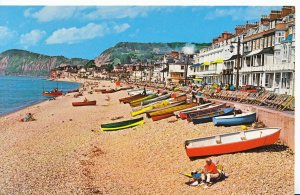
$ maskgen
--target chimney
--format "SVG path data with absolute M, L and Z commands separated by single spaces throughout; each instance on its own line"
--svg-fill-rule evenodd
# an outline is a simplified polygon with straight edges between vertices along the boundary
M 222 36 L 223 40 L 227 40 L 227 39 L 231 38 L 232 33 L 228 32 L 227 33 L 226 31 L 222 33 Z
M 270 22 L 270 18 L 266 15 L 262 15 L 261 20 L 261 24 L 263 24 L 264 25 L 269 23 Z
M 222 36 L 220 35 L 218 38 L 218 42 L 222 42 L 223 40 Z
M 213 44 L 217 43 L 218 42 L 218 38 L 214 38 L 213 40 Z
M 258 25 L 256 21 L 256 23 L 249 23 L 247 22 L 246 26 L 246 30 L 251 29 L 249 28 L 256 27 Z
M 238 35 L 244 33 L 246 29 L 246 27 L 242 25 L 238 25 L 237 27 L 236 25 L 235 31 L 235 35 Z
M 269 16 L 271 21 L 273 21 L 277 19 L 277 18 L 281 18 L 281 11 L 272 10 Z
M 293 13 L 294 9 L 294 7 L 292 6 L 283 6 L 282 10 L 281 11 L 282 14 L 280 15 L 283 17 L 288 15 L 292 13 Z

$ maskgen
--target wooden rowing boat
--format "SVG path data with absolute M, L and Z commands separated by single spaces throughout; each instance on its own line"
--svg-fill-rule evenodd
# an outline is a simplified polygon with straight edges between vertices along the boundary
M 105 124 L 101 124 L 101 130 L 106 131 L 112 131 L 117 130 L 124 129 L 132 127 L 139 125 L 144 124 L 144 120 L 143 117 L 138 118 L 134 119 L 133 119 L 122 121 L 111 123 Z
M 192 107 L 199 105 L 196 103 L 188 103 L 190 104 L 186 104 L 175 106 L 170 108 L 166 108 L 161 110 L 149 113 L 150 118 L 151 117 L 161 115 L 168 114 L 172 113 L 172 114 L 176 111 L 181 110 Z
M 79 92 L 79 89 L 73 89 L 75 90 L 70 90 L 66 92 L 69 93 Z
M 163 100 L 170 98 L 171 94 L 167 94 L 159 96 L 158 97 L 147 100 L 142 102 L 141 104 L 142 106 L 147 105 L 151 103 Z
M 101 92 L 106 91 L 106 89 L 95 89 L 95 92 L 100 92 L 103 93 Z
M 113 93 L 117 91 L 113 89 L 111 89 L 109 90 L 102 91 L 103 94 L 108 93 Z
M 75 106 L 85 106 L 92 105 L 96 105 L 96 101 L 85 101 L 81 102 L 72 102 L 72 105 Z
M 137 95 L 127 97 L 119 99 L 119 102 L 123 102 L 124 104 L 129 103 L 134 100 L 136 100 L 147 96 L 141 94 L 137 94 Z
M 163 107 L 170 104 L 168 101 L 164 101 L 157 103 L 141 109 L 131 112 L 132 117 L 133 116 L 137 116 L 137 115 L 145 113 L 147 111 L 151 110 L 155 108 L 158 108 Z
M 226 106 L 226 104 L 214 104 L 216 105 L 211 105 L 205 108 L 200 109 L 196 110 L 189 111 L 180 113 L 180 117 L 183 119 L 187 119 L 190 123 L 191 119 L 191 118 L 196 117 L 199 115 L 203 115 L 202 114 L 216 110 L 220 108 L 222 108 Z
M 211 122 L 213 117 L 222 116 L 223 116 L 233 113 L 234 109 L 229 107 L 230 108 L 220 108 L 217 110 L 207 113 L 203 114 L 204 115 L 199 115 L 194 118 L 191 118 L 191 119 L 194 125 L 195 124 L 203 123 L 207 122 Z
M 151 94 L 153 95 L 149 95 L 145 97 L 135 100 L 131 101 L 130 104 L 131 107 L 136 107 L 142 104 L 140 103 L 143 102 L 143 101 L 151 99 L 157 97 L 157 94 Z
M 157 121 L 163 119 L 173 116 L 175 115 L 172 113 L 168 113 L 166 114 L 154 116 L 151 117 L 153 121 Z
M 147 111 L 146 112 L 147 116 L 150 117 L 150 114 L 153 112 L 159 111 L 165 109 L 174 107 L 179 105 L 186 104 L 186 101 L 180 101 L 178 102 L 174 102 L 169 105 L 163 107 L 157 108 Z
M 184 113 L 190 111 L 199 110 L 203 108 L 205 108 L 213 104 L 211 103 L 207 103 L 205 104 L 204 104 L 190 108 L 189 108 L 182 110 L 174 112 L 174 115 L 180 117 L 180 113 Z
M 223 125 L 224 126 L 240 125 L 245 124 L 250 124 L 256 121 L 256 113 L 252 112 L 250 113 L 246 113 L 234 115 L 222 116 L 218 117 L 214 117 L 212 121 L 213 121 L 214 125 L 219 126 Z
M 42 94 L 43 96 L 48 97 L 57 97 L 62 95 L 63 94 L 62 91 L 58 91 L 54 92 L 55 91 L 50 92 L 44 91 Z
M 185 141 L 185 149 L 188 157 L 192 157 L 209 156 L 213 155 L 230 153 L 243 151 L 263 146 L 274 144 L 278 140 L 280 133 L 280 128 L 260 128 L 262 129 L 257 129 L 246 131 L 225 134 L 207 137 L 188 140 Z

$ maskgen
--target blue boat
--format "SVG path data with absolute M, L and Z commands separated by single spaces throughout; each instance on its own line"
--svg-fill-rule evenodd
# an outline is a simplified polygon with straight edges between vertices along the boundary
M 252 112 L 250 113 L 246 113 L 234 115 L 224 116 L 214 117 L 213 120 L 214 125 L 219 126 L 223 125 L 224 126 L 230 126 L 237 125 L 250 124 L 256 121 L 256 113 Z
M 234 109 L 235 108 L 220 108 L 220 109 L 212 111 L 213 112 L 206 113 L 202 115 L 199 115 L 194 118 L 191 118 L 191 119 L 193 123 L 194 124 L 198 124 L 207 122 L 211 122 L 213 117 L 222 116 L 227 115 L 233 113 Z

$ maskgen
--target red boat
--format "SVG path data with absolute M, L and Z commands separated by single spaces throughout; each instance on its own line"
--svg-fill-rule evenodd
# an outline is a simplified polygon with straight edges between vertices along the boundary
M 157 121 L 163 119 L 173 116 L 175 115 L 173 113 L 169 113 L 167 114 L 166 114 L 154 116 L 151 117 L 153 121 Z
M 256 129 L 252 130 L 226 134 L 207 137 L 190 140 L 185 140 L 185 146 L 186 152 L 188 157 L 193 157 L 208 156 L 222 154 L 237 152 L 251 149 L 263 146 L 274 144 L 278 139 L 280 135 L 280 128 L 264 128 L 260 129 Z
M 72 102 L 72 105 L 75 106 L 85 106 L 92 105 L 96 105 L 96 101 L 85 101 L 81 102 Z
M 106 91 L 106 89 L 95 89 L 95 92 L 101 92 Z
M 108 93 L 112 93 L 117 91 L 113 89 L 111 89 L 109 90 L 102 91 L 103 94 Z
M 62 91 L 58 91 L 54 92 L 55 91 L 50 92 L 44 91 L 42 94 L 43 96 L 48 97 L 57 97 L 62 95 L 63 94 Z
M 75 90 L 70 90 L 66 92 L 69 93 L 79 92 L 79 89 L 73 89 Z

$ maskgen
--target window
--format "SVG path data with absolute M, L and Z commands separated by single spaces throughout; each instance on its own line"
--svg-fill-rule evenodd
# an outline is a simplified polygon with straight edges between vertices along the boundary
M 272 47 L 271 46 L 272 37 L 270 35 L 268 38 L 268 47 Z
M 280 44 L 285 38 L 285 33 L 280 31 L 278 32 L 276 32 L 276 38 L 275 42 L 276 44 Z
M 180 73 L 180 77 L 183 77 L 185 75 L 182 73 Z
M 181 70 L 184 70 L 184 66 L 181 66 Z
M 265 87 L 270 88 L 272 88 L 273 82 L 273 78 L 274 74 L 272 73 L 266 73 L 265 82 Z
M 281 87 L 285 89 L 289 89 L 290 87 L 291 73 L 292 72 L 285 72 L 283 73 L 282 74 L 281 83 Z
M 272 46 L 276 45 L 275 44 L 275 35 L 273 35 L 272 38 Z
M 279 73 L 275 73 L 275 80 L 274 87 L 279 87 L 280 79 L 281 74 Z
M 264 38 L 261 38 L 260 41 L 260 49 L 263 49 L 264 47 Z
M 268 37 L 265 37 L 264 40 L 264 47 L 263 45 L 264 48 L 268 47 L 268 43 L 267 45 L 268 41 Z

